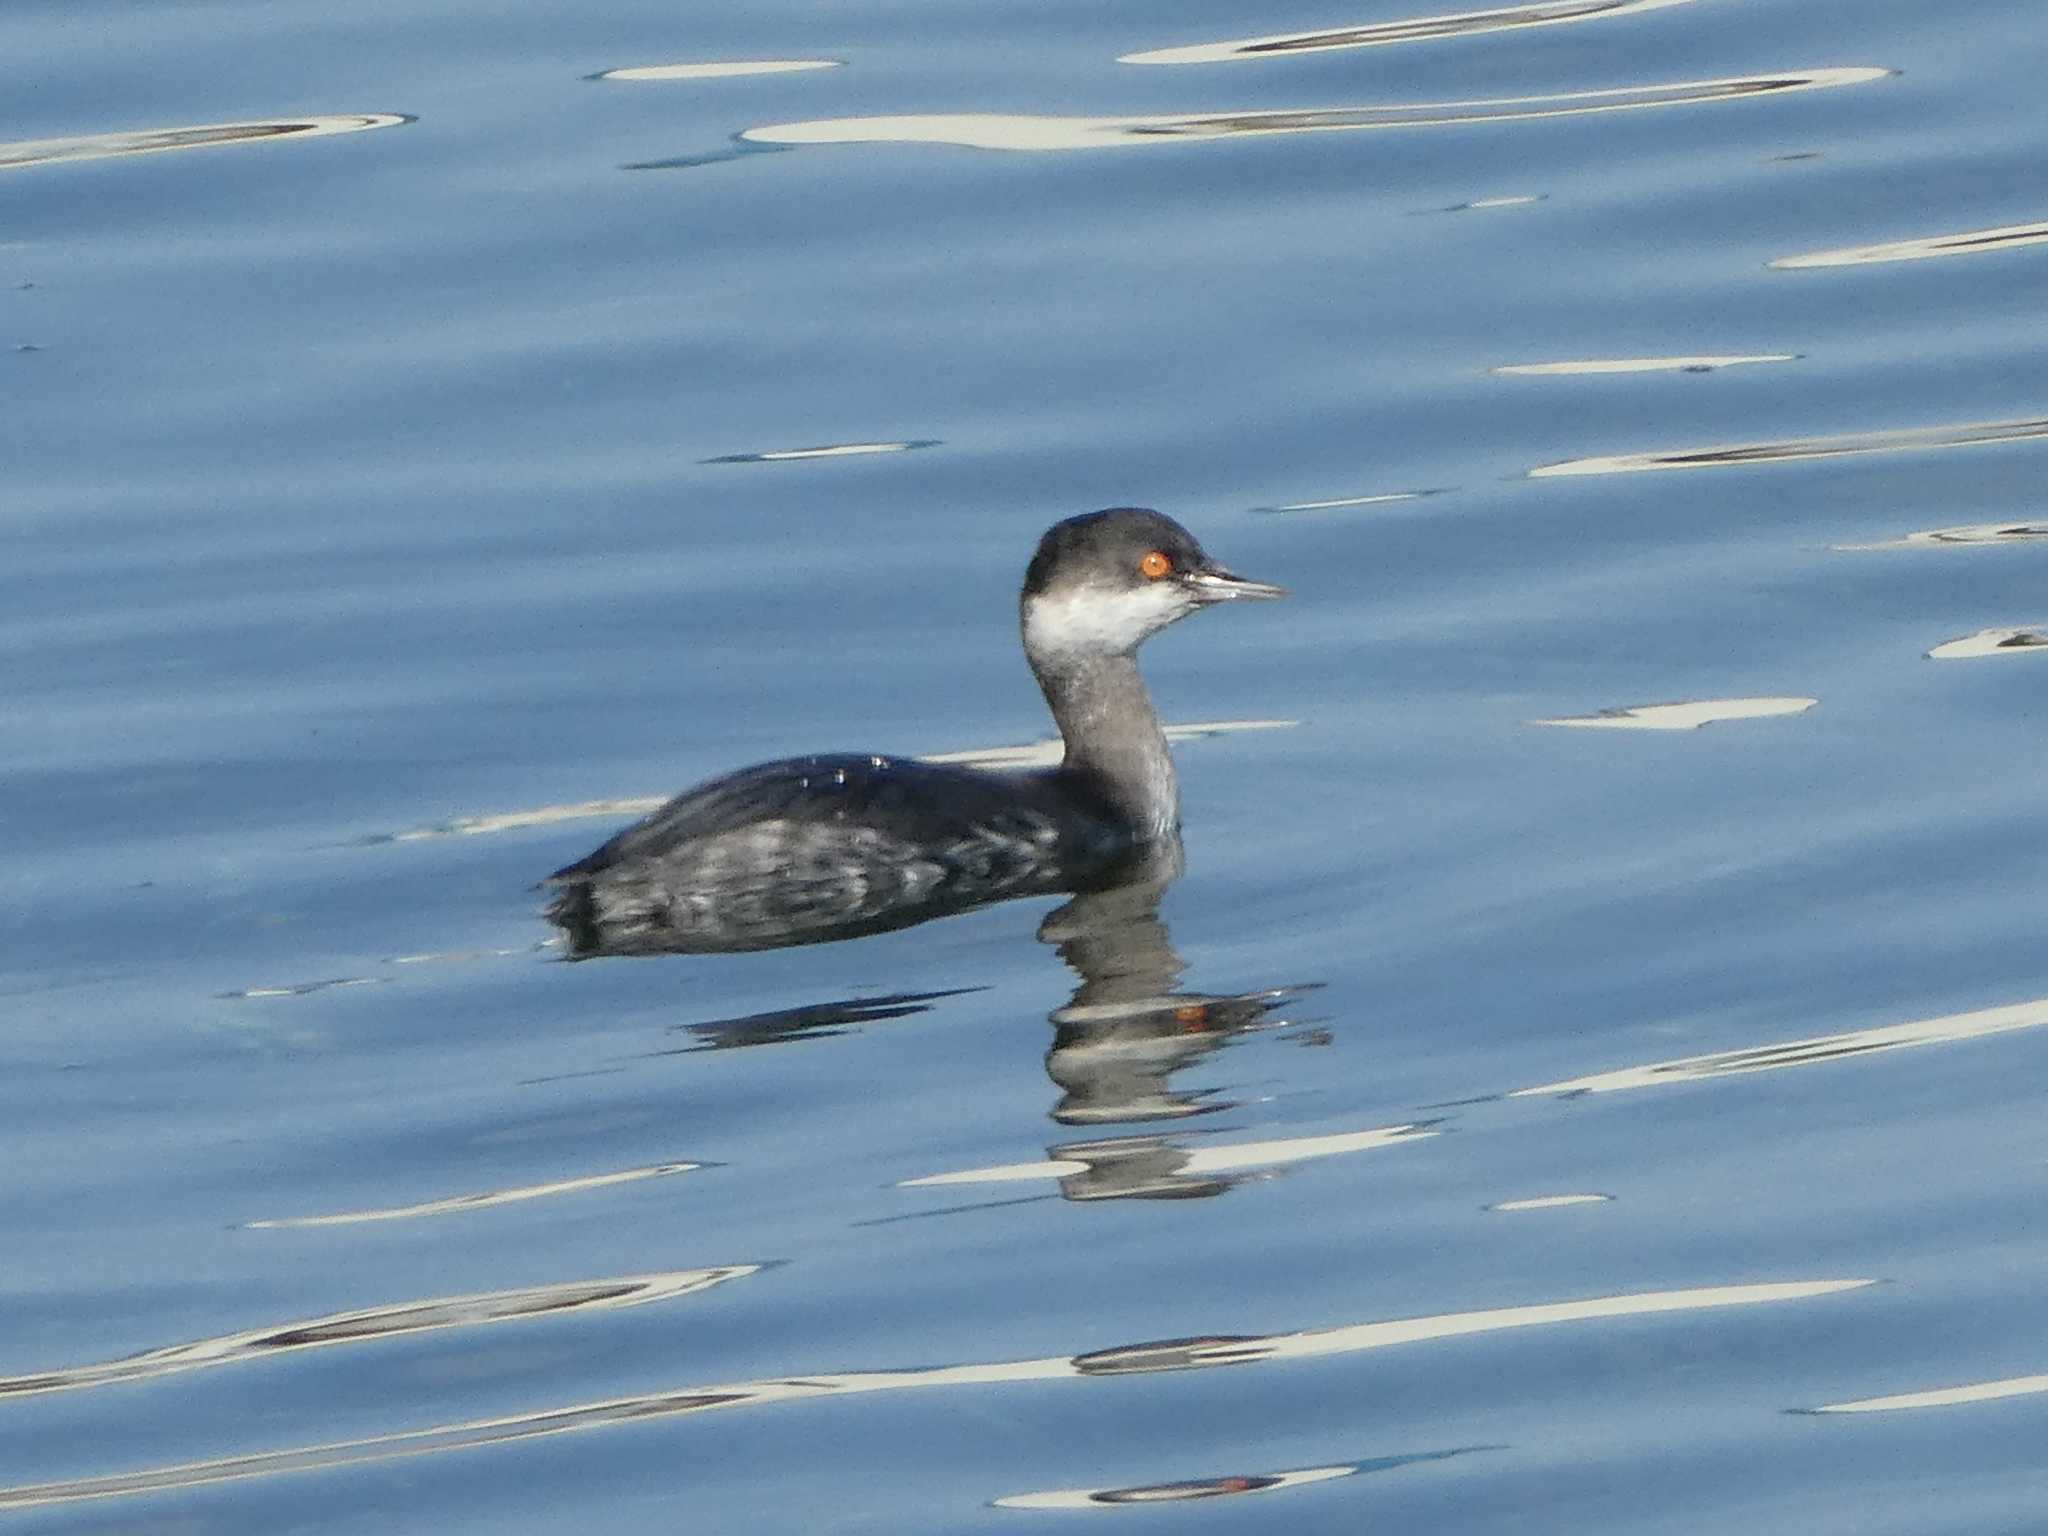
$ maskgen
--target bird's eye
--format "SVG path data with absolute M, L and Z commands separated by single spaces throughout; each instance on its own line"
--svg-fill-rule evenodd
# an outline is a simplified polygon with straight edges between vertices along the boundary
M 1157 580 L 1172 572 L 1172 561 L 1164 551 L 1154 550 L 1143 555 L 1137 565 L 1141 573 L 1149 580 Z

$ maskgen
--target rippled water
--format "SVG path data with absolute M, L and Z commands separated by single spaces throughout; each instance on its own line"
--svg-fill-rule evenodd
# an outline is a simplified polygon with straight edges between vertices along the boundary
M 2048 1064 L 2040 794 L 2048 621 L 2037 5 L 1611 0 L 1474 8 L 804 6 L 137 6 L 26 0 L 0 14 L 0 47 L 32 69 L 0 136 L 6 871 L 0 878 L 0 1515 L 19 1529 L 998 1531 L 1176 1501 L 1175 1530 L 2029 1530 L 2040 1519 L 2047 1136 L 2028 1074 Z M 1147 650 L 1162 707 L 1181 741 L 1188 869 L 1170 888 L 1013 903 L 874 939 L 763 954 L 558 963 L 530 885 L 667 792 L 732 764 L 809 748 L 972 754 L 1045 736 L 1010 607 L 1033 538 L 1060 515 L 1130 501 L 1163 507 L 1292 603 L 1203 617 Z

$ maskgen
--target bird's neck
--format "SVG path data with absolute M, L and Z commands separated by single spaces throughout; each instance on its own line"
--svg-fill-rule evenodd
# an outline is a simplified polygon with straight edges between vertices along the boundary
M 1145 842 L 1171 838 L 1180 823 L 1177 782 L 1166 739 L 1131 654 L 1108 654 L 1052 659 L 1034 655 L 1031 664 L 1065 744 L 1064 770 L 1083 778 Z

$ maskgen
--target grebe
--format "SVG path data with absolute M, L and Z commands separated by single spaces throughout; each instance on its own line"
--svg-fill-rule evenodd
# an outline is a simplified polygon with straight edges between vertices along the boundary
M 1134 652 L 1145 639 L 1184 616 L 1222 601 L 1285 596 L 1284 588 L 1240 577 L 1213 561 L 1183 526 L 1154 510 L 1124 507 L 1068 518 L 1045 532 L 1027 570 L 1019 604 L 1023 647 L 1064 742 L 1064 761 L 1051 770 L 995 771 L 872 755 L 831 754 L 789 758 L 741 769 L 690 789 L 544 882 L 559 888 L 546 915 L 566 932 L 571 956 L 764 949 L 881 932 L 1009 897 L 1081 889 L 1108 879 L 1121 863 L 1178 839 L 1179 794 L 1167 742 L 1137 669 Z

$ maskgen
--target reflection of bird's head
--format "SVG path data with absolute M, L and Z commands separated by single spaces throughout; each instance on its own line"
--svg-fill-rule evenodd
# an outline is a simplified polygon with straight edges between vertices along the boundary
M 1036 664 L 1069 665 L 1100 656 L 1127 655 L 1152 634 L 1198 608 L 1239 598 L 1275 598 L 1285 595 L 1285 588 L 1239 577 L 1210 558 L 1184 526 L 1158 512 L 1141 508 L 1116 508 L 1071 518 L 1054 525 L 1042 538 L 1027 571 L 1020 605 L 1026 650 Z

